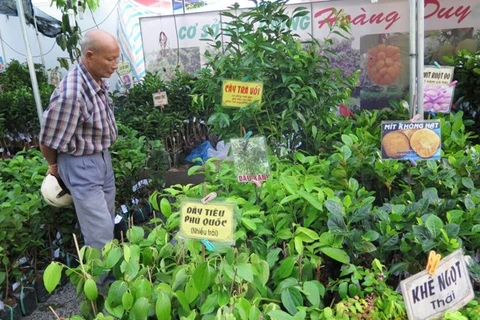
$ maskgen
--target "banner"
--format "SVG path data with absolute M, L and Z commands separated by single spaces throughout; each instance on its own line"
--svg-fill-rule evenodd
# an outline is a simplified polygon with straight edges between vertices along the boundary
M 367 109 L 387 108 L 389 99 L 405 99 L 408 93 L 409 79 L 409 0 L 381 1 L 372 5 L 371 0 L 342 0 L 332 1 L 287 5 L 287 13 L 291 14 L 296 7 L 305 7 L 311 14 L 294 19 L 291 29 L 304 40 L 309 40 L 311 36 L 321 41 L 327 37 L 333 38 L 333 45 L 329 48 L 336 53 L 318 52 L 330 58 L 332 66 L 342 70 L 345 77 L 357 70 L 361 70 L 360 81 L 356 90 L 352 93 L 353 103 Z M 227 43 L 229 39 L 221 33 L 222 25 L 227 20 L 218 11 L 186 14 L 179 16 L 162 16 L 141 18 L 140 22 L 146 71 L 157 72 L 167 78 L 171 76 L 178 61 L 183 71 L 192 72 L 199 69 L 204 62 L 203 54 L 209 47 L 207 42 L 200 39 L 209 38 L 207 30 L 211 29 L 218 40 Z M 435 61 L 441 65 L 445 63 L 443 56 L 448 55 L 455 55 L 458 50 L 465 49 L 476 52 L 480 39 L 480 19 L 475 18 L 480 14 L 480 3 L 476 0 L 425 0 L 425 62 L 428 66 Z M 329 24 L 335 23 L 335 10 L 347 15 L 352 25 L 352 34 L 346 39 L 330 34 Z

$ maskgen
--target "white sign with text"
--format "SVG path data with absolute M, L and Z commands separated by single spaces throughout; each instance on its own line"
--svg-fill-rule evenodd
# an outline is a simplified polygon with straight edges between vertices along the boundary
M 441 260 L 434 274 L 430 275 L 427 271 L 423 271 L 402 281 L 401 284 L 402 294 L 404 299 L 409 320 L 423 320 L 436 319 L 440 317 L 447 311 L 456 311 L 465 305 L 474 298 L 474 294 L 470 278 L 464 258 L 463 252 L 460 248 Z

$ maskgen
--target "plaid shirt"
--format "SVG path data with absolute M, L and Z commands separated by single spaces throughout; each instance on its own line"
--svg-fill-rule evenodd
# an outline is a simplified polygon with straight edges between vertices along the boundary
M 57 152 L 72 154 L 76 156 L 92 154 L 109 148 L 116 139 L 118 131 L 114 116 L 114 109 L 109 100 L 106 82 L 101 87 L 88 72 L 81 62 L 64 77 L 51 96 L 49 106 L 43 114 L 42 128 L 39 139 L 42 144 L 57 150 Z

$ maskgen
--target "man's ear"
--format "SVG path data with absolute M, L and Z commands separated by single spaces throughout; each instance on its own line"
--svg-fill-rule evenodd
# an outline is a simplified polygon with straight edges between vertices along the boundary
M 93 51 L 89 50 L 88 50 L 85 55 L 86 58 L 88 59 L 92 58 L 93 54 L 94 55 Z

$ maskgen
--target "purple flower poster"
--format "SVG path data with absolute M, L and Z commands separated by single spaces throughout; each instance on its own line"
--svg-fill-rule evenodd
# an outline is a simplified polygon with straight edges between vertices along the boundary
M 453 96 L 455 85 L 453 82 L 454 67 L 440 66 L 442 67 L 432 66 L 424 66 L 424 111 L 438 113 L 436 112 L 449 113 L 452 105 Z

